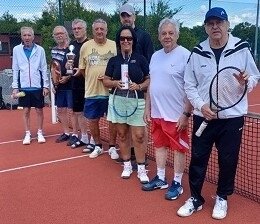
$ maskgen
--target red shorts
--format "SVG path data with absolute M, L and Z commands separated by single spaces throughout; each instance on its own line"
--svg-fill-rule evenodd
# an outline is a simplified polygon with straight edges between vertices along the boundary
M 157 118 L 152 118 L 152 133 L 153 141 L 154 145 L 156 148 L 167 147 L 172 150 L 176 150 L 185 153 L 189 148 L 189 141 L 187 129 L 179 132 L 177 132 L 176 124 L 178 123 L 174 122 L 166 121 L 165 120 Z

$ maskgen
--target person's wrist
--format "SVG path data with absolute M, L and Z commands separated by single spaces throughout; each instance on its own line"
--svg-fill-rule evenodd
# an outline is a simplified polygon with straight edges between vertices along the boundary
M 140 83 L 139 85 L 139 91 L 143 90 L 142 89 L 142 87 Z

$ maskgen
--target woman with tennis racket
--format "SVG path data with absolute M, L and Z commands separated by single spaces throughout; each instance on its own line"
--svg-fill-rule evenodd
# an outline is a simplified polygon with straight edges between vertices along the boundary
M 186 68 L 184 77 L 185 85 L 184 87 L 188 98 L 194 107 L 191 160 L 189 170 L 189 180 L 191 196 L 177 212 L 178 215 L 184 217 L 189 216 L 195 211 L 201 210 L 205 200 L 201 194 L 202 188 L 206 173 L 209 158 L 214 143 L 217 149 L 219 168 L 218 183 L 212 217 L 215 219 L 222 219 L 226 217 L 228 208 L 227 203 L 227 197 L 233 193 L 234 189 L 234 183 L 240 148 L 241 141 L 244 122 L 244 116 L 247 112 L 248 107 L 247 98 L 247 92 L 251 90 L 257 83 L 260 75 L 250 51 L 248 43 L 233 36 L 228 31 L 230 26 L 226 12 L 223 8 L 217 7 L 210 9 L 205 15 L 204 25 L 208 38 L 194 48 L 190 57 Z
M 118 32 L 116 36 L 116 43 L 118 50 L 118 55 L 110 59 L 108 63 L 103 82 L 106 87 L 111 88 L 111 93 L 109 99 L 108 115 L 107 119 L 113 123 L 116 123 L 116 127 L 118 132 L 119 141 L 119 145 L 121 152 L 122 159 L 124 160 L 124 168 L 121 177 L 125 179 L 129 178 L 133 170 L 130 159 L 131 156 L 129 138 L 129 133 L 132 137 L 132 141 L 135 151 L 136 159 L 138 166 L 138 177 L 141 183 L 147 183 L 149 179 L 146 173 L 145 166 L 146 138 L 145 124 L 143 118 L 145 103 L 144 97 L 145 95 L 145 91 L 149 84 L 149 65 L 146 59 L 141 55 L 135 52 L 137 40 L 135 32 L 130 26 L 123 26 Z

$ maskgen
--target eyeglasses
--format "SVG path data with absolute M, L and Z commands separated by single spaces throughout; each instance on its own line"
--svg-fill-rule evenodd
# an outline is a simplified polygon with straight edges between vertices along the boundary
M 66 34 L 63 32 L 57 32 L 59 33 L 54 33 L 54 36 L 62 35 Z
M 215 22 L 211 21 L 213 22 L 207 22 L 206 25 L 208 28 L 213 28 L 216 24 L 217 27 L 221 27 L 225 24 L 225 20 L 216 20 Z
M 122 41 L 122 42 L 126 40 L 126 41 L 131 42 L 129 41 L 133 41 L 133 37 L 129 36 L 120 36 L 120 41 Z
M 74 31 L 77 30 L 82 30 L 84 28 L 82 27 L 76 27 L 71 29 Z

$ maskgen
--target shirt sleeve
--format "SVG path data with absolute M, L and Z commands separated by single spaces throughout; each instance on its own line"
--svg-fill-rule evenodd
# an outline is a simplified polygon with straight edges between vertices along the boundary
M 13 54 L 12 65 L 13 78 L 12 87 L 14 89 L 18 88 L 18 77 L 19 69 L 17 57 L 17 48 L 14 48 Z

